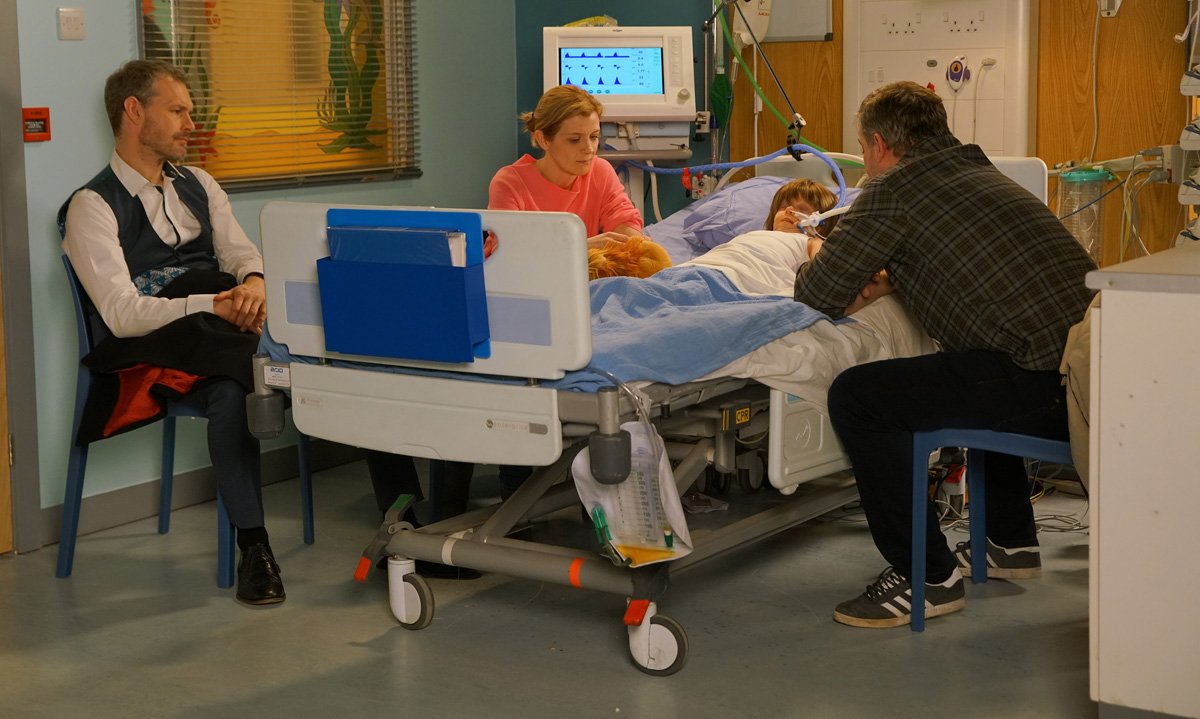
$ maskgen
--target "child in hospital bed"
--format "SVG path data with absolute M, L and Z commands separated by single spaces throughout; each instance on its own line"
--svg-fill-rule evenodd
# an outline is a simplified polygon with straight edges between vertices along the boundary
M 805 217 L 816 212 L 824 212 L 836 206 L 837 198 L 829 189 L 809 179 L 797 179 L 785 183 L 775 193 L 764 222 L 764 229 L 744 233 L 680 265 L 710 267 L 723 271 L 745 294 L 791 296 L 795 275 L 800 265 L 808 259 L 808 234 L 797 225 Z M 816 228 L 802 228 L 818 238 L 826 236 L 837 222 L 837 216 L 827 219 Z

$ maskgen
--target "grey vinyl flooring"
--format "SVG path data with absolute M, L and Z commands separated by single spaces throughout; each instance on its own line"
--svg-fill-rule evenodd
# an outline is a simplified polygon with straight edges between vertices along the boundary
M 378 525 L 365 465 L 360 462 L 325 471 L 316 476 L 317 542 L 303 545 L 295 480 L 265 488 L 269 529 L 289 595 L 286 603 L 270 609 L 247 609 L 215 585 L 215 512 L 212 502 L 175 511 L 170 534 L 158 536 L 153 518 L 79 538 L 73 577 L 55 579 L 56 545 L 24 555 L 0 557 L 0 717 L 577 717 L 953 717 L 1096 717 L 1088 695 L 1088 577 L 1086 532 L 1042 532 L 1045 573 L 1039 581 L 968 584 L 966 610 L 929 621 L 926 631 L 849 629 L 831 621 L 832 606 L 860 592 L 883 567 L 859 513 L 839 511 L 698 566 L 674 579 L 659 609 L 684 625 L 690 640 L 689 662 L 679 674 L 663 678 L 644 675 L 629 662 L 621 597 L 494 575 L 471 581 L 429 580 L 436 599 L 436 617 L 424 631 L 407 631 L 392 619 L 381 572 L 362 585 L 351 580 L 358 556 Z M 1058 493 L 1038 503 L 1038 513 L 1086 517 L 1085 503 Z

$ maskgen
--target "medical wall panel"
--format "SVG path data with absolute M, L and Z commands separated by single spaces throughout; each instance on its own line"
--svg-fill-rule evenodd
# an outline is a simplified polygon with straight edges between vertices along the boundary
M 844 0 L 845 38 L 843 46 L 844 75 L 843 144 L 845 151 L 858 154 L 856 114 L 861 99 L 876 88 L 898 80 L 911 80 L 930 87 L 944 99 L 951 128 L 960 141 L 979 144 L 989 155 L 1025 156 L 1034 153 L 1034 110 L 1036 59 L 1036 14 L 1031 12 L 1031 0 Z

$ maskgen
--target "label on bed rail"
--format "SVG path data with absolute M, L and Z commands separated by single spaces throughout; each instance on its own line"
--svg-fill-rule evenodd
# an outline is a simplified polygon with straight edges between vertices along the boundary
M 286 389 L 291 387 L 290 368 L 285 365 L 267 363 L 262 367 L 264 384 L 269 387 Z

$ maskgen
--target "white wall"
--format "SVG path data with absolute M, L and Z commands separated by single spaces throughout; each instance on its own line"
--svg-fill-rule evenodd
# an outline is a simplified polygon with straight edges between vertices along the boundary
M 66 197 L 103 167 L 111 154 L 112 140 L 101 99 L 106 75 L 137 53 L 135 1 L 72 0 L 87 16 L 87 40 L 57 41 L 56 5 L 39 0 L 18 0 L 22 105 L 50 107 L 53 140 L 25 145 L 31 279 L 35 345 L 41 507 L 62 503 L 71 427 L 77 352 L 70 299 L 62 267 L 55 214 Z M 493 172 L 516 156 L 515 0 L 416 0 L 419 135 L 422 177 L 413 180 L 233 194 L 235 214 L 253 240 L 259 241 L 258 214 L 263 204 L 275 199 L 477 207 L 486 206 L 486 186 Z M 156 428 L 145 428 L 91 446 L 85 495 L 93 495 L 158 479 L 159 434 Z M 209 465 L 202 422 L 180 422 L 176 467 L 180 472 Z

